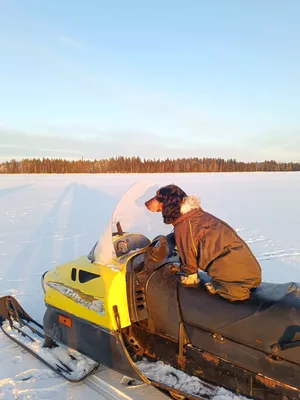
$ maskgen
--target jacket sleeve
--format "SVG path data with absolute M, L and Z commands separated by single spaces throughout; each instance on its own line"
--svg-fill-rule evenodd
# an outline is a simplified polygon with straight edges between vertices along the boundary
M 197 262 L 199 255 L 199 244 L 195 243 L 192 234 L 192 230 L 188 228 L 190 228 L 190 223 L 191 222 L 187 221 L 187 225 L 184 231 L 180 229 L 180 234 L 175 234 L 176 242 L 182 263 L 181 269 L 184 273 L 188 275 L 193 274 L 198 272 L 198 262 Z

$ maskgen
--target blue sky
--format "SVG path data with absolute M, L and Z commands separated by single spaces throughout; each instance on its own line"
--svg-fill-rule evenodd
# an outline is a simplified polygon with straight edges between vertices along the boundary
M 122 155 L 157 158 L 172 157 L 230 157 L 246 161 L 268 159 L 283 161 L 300 161 L 300 0 L 185 0 L 138 0 L 80 1 L 0 0 L 0 160 L 27 157 L 99 158 Z

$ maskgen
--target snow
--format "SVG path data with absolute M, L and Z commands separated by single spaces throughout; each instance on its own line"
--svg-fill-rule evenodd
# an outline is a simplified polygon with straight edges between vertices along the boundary
M 236 229 L 247 242 L 261 263 L 264 280 L 272 282 L 300 281 L 300 172 L 286 173 L 241 173 L 121 175 L 0 175 L 0 297 L 9 294 L 15 296 L 32 317 L 41 322 L 45 308 L 40 280 L 43 273 L 54 266 L 83 255 L 88 254 L 109 222 L 111 216 L 120 198 L 133 183 L 144 179 L 153 181 L 160 186 L 171 183 L 179 184 L 188 194 L 200 197 L 203 208 L 223 219 Z M 100 398 L 98 394 L 84 384 L 72 384 L 63 380 L 1 333 L 0 338 L 0 399 L 80 399 L 86 397 L 92 400 Z M 155 372 L 154 365 L 140 365 L 148 374 L 153 373 L 170 380 L 170 367 L 158 364 Z M 198 379 L 180 376 L 180 385 L 187 385 L 190 378 L 189 387 L 193 390 L 202 390 Z M 237 397 L 219 388 L 214 395 L 216 400 Z

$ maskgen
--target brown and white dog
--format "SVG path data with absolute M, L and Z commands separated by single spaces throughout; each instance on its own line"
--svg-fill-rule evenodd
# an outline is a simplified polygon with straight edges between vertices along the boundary
M 154 197 L 145 202 L 145 206 L 152 212 L 161 212 L 163 219 L 164 223 L 168 224 L 172 224 L 176 221 L 184 214 L 200 206 L 200 201 L 196 198 L 192 196 L 188 196 L 182 189 L 175 185 L 170 184 L 159 189 Z M 194 285 L 199 283 L 200 281 L 197 273 L 196 273 L 181 277 L 181 283 L 185 285 Z M 207 287 L 212 294 L 216 293 L 213 288 L 211 284 L 206 284 Z M 183 258 L 180 253 L 181 259 Z
M 181 282 L 186 285 L 199 283 L 198 269 L 206 272 L 211 277 L 211 281 L 205 285 L 212 295 L 216 293 L 230 301 L 244 300 L 250 297 L 250 291 L 261 284 L 261 267 L 246 243 L 238 235 L 235 230 L 223 221 L 202 209 L 198 198 L 194 196 L 189 196 L 179 187 L 171 184 L 160 188 L 154 197 L 146 201 L 145 205 L 151 212 L 161 212 L 165 224 L 173 224 L 175 239 L 182 263 L 180 269 L 186 276 L 181 277 Z

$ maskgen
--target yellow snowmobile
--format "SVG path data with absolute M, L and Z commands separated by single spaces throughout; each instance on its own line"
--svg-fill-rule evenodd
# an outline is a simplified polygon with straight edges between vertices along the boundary
M 151 384 L 179 399 L 197 399 L 210 397 L 199 393 L 189 393 L 143 373 L 139 366 L 142 359 L 153 364 L 160 361 L 192 376 L 200 378 L 206 388 L 212 389 L 214 385 L 222 386 L 236 393 L 259 399 L 300 399 L 300 285 L 295 283 L 278 284 L 264 283 L 253 292 L 250 299 L 243 302 L 231 303 L 217 295 L 210 295 L 204 287 L 209 278 L 204 272 L 199 274 L 201 281 L 197 287 L 181 287 L 178 267 L 180 260 L 169 225 L 165 226 L 159 213 L 150 213 L 143 203 L 155 194 L 156 187 L 144 181 L 132 186 L 120 200 L 107 227 L 89 254 L 48 271 L 42 277 L 46 309 L 42 325 L 31 318 L 13 297 L 7 296 L 0 299 L 0 323 L 2 331 L 13 340 L 69 381 L 77 382 L 96 372 L 99 365 L 104 365 L 133 379 Z

